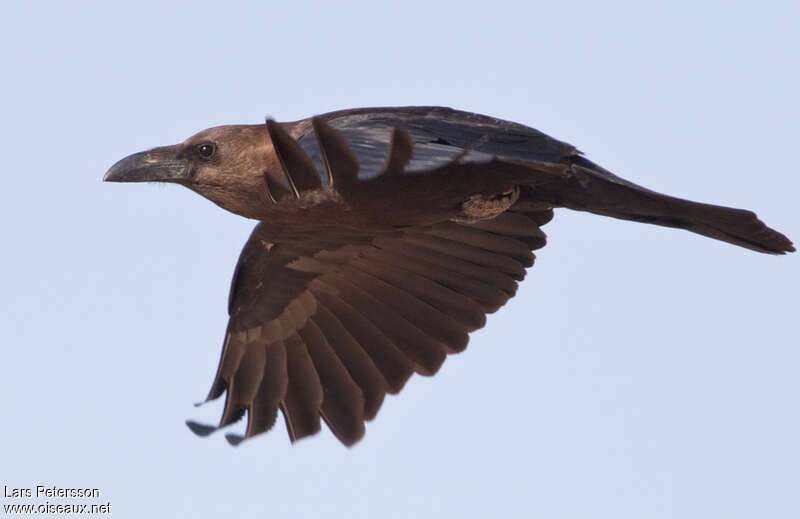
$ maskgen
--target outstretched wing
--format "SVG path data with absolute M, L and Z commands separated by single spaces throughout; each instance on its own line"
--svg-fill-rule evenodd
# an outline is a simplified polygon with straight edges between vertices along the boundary
M 260 224 L 254 230 L 241 255 L 232 284 L 229 305 L 230 318 L 219 367 L 208 398 L 227 394 L 223 414 L 217 427 L 188 422 L 193 431 L 204 436 L 247 415 L 246 436 L 227 435 L 232 444 L 270 429 L 280 409 L 292 441 L 319 432 L 321 417 L 341 442 L 351 446 L 365 433 L 365 421 L 374 418 L 386 394 L 399 392 L 413 372 L 431 376 L 440 368 L 447 354 L 463 351 L 467 344 L 469 332 L 484 326 L 486 314 L 498 310 L 513 294 L 534 259 L 532 251 L 545 245 L 545 236 L 538 228 L 553 217 L 549 208 L 521 207 L 492 219 L 470 224 L 449 222 L 430 226 L 372 235 L 332 228 L 303 233 L 279 243 L 268 242 Z

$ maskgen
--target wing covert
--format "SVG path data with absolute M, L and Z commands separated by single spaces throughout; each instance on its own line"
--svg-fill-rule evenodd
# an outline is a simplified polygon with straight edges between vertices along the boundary
M 557 163 L 568 156 L 573 156 L 579 153 L 574 147 L 527 126 L 483 115 L 441 107 L 398 107 L 394 108 L 371 108 L 334 112 L 320 116 L 348 143 L 360 166 L 359 179 L 372 178 L 380 173 L 391 148 L 395 128 L 404 128 L 413 143 L 413 154 L 405 168 L 405 172 L 410 174 L 428 172 L 456 160 L 460 162 L 489 162 L 493 158 L 540 163 Z M 309 121 L 302 121 L 293 128 L 292 134 L 320 172 L 324 170 L 324 158 Z

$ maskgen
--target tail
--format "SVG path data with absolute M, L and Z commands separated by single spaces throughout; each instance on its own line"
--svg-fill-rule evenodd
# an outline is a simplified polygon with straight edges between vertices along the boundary
M 616 218 L 683 229 L 763 253 L 782 254 L 795 251 L 793 244 L 786 236 L 768 227 L 750 211 L 694 202 L 657 193 L 620 178 L 581 156 L 571 157 L 572 166 L 566 179 L 532 186 L 531 197 L 573 209 L 586 211 Z

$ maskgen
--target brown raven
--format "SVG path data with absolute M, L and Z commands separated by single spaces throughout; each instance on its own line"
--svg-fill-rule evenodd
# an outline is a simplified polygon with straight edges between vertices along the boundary
M 692 202 L 656 193 L 620 178 L 583 157 L 576 148 L 526 126 L 486 116 L 438 107 L 352 109 L 294 122 L 216 127 L 200 132 L 182 143 L 134 154 L 117 162 L 104 176 L 110 182 L 158 181 L 182 184 L 231 212 L 259 221 L 244 248 L 234 273 L 229 298 L 229 321 L 219 365 L 208 399 L 227 396 L 218 427 L 186 422 L 194 432 L 204 436 L 247 415 L 246 436 L 227 435 L 232 444 L 270 429 L 281 409 L 292 441 L 319 432 L 321 416 L 340 441 L 350 446 L 364 436 L 365 422 L 376 415 L 386 394 L 399 392 L 413 372 L 434 375 L 448 354 L 464 350 L 470 332 L 485 325 L 485 315 L 499 309 L 512 296 L 546 237 L 540 228 L 552 218 L 554 208 L 563 207 L 624 219 L 684 229 L 764 253 L 781 254 L 795 250 L 789 239 L 764 225 L 753 212 Z

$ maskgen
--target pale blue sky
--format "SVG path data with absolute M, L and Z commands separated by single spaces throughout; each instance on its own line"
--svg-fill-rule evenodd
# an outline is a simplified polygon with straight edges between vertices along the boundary
M 546 229 L 550 238 L 517 296 L 473 336 L 466 353 L 450 358 L 435 378 L 414 377 L 398 397 L 389 397 L 361 443 L 346 450 L 327 432 L 290 447 L 282 422 L 273 431 L 234 450 L 220 435 L 198 440 L 183 424 L 184 418 L 217 419 L 220 406 L 191 407 L 207 393 L 219 356 L 230 275 L 253 223 L 229 214 L 187 190 L 171 186 L 102 184 L 100 178 L 112 163 L 131 152 L 177 142 L 205 127 L 229 123 L 258 123 L 268 114 L 282 121 L 354 106 L 439 104 L 520 121 L 578 146 L 593 160 L 633 182 L 674 195 L 755 210 L 768 223 L 800 242 L 798 149 L 800 70 L 797 2 L 494 2 L 473 3 L 275 3 L 269 7 L 244 4 L 139 2 L 130 5 L 5 2 L 0 10 L 3 170 L 0 194 L 3 363 L 0 483 L 10 486 L 99 487 L 117 517 L 382 517 L 709 518 L 800 518 L 800 341 L 797 334 L 800 302 L 800 256 L 770 257 L 683 232 L 560 210 Z

